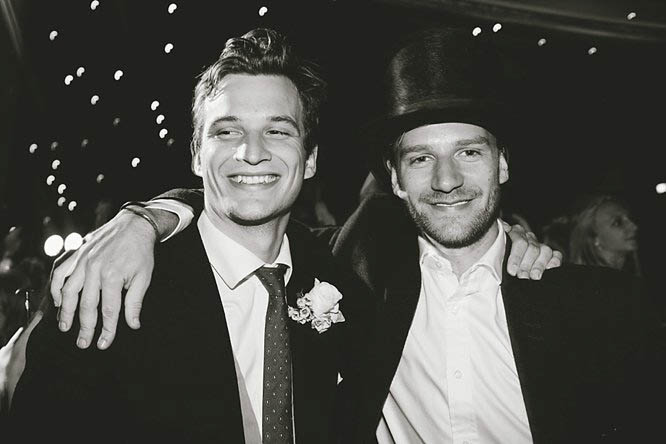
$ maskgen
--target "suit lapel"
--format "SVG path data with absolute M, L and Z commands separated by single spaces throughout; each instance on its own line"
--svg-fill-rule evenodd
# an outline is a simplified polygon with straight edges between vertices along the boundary
M 297 442 L 319 442 L 330 439 L 328 435 L 334 410 L 338 369 L 337 350 L 340 325 L 335 325 L 321 335 L 308 324 L 302 324 L 289 320 L 293 375 L 292 379 L 293 389 L 295 427 Z M 331 281 L 326 275 L 331 265 L 325 261 L 330 255 L 327 249 L 319 251 L 307 229 L 292 222 L 287 230 L 292 258 L 293 272 L 287 287 L 287 301 L 290 306 L 295 307 L 297 298 L 311 290 L 314 284 L 315 278 L 325 281 Z
M 373 374 L 368 385 L 368 413 L 372 415 L 369 419 L 373 433 L 378 423 L 382 409 L 401 358 L 404 347 L 414 316 L 420 295 L 421 281 L 417 235 L 412 223 L 407 219 L 395 218 L 392 222 L 392 228 L 397 235 L 383 238 L 379 245 L 377 261 L 380 265 L 377 269 L 382 275 L 381 282 L 375 287 L 382 291 L 383 304 L 380 303 L 377 330 L 374 337 L 375 345 L 370 351 L 370 362 L 367 371 Z
M 242 418 L 235 363 L 224 312 L 213 274 L 196 225 L 192 226 L 172 241 L 163 255 L 164 259 L 171 263 L 164 279 L 168 282 L 163 291 L 174 296 L 168 304 L 164 306 L 162 333 L 172 338 L 176 348 L 182 355 L 178 361 L 180 376 L 192 377 L 191 386 L 208 392 L 195 395 L 187 407 L 187 416 L 210 430 L 201 430 L 206 437 L 219 437 L 222 441 L 231 437 L 243 438 Z M 165 304 L 158 297 L 157 304 Z
M 556 392 L 558 385 L 553 382 L 558 380 L 556 363 L 549 359 L 551 348 L 562 342 L 558 339 L 559 331 L 553 322 L 557 318 L 558 292 L 554 285 L 541 281 L 522 280 L 509 275 L 504 267 L 501 289 L 512 348 L 532 436 L 535 443 L 558 441 L 555 437 L 566 430 L 564 418 L 566 407 L 559 405 L 560 394 Z M 507 240 L 505 264 L 512 244 Z

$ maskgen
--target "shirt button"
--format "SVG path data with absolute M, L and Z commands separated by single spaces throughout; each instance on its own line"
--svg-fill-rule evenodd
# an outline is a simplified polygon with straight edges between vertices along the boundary
M 456 370 L 454 373 L 454 377 L 457 379 L 461 379 L 462 375 L 462 372 L 460 370 Z

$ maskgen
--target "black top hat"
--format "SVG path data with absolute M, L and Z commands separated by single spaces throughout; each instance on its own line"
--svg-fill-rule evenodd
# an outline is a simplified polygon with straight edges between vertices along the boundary
M 391 59 L 386 73 L 383 110 L 380 117 L 369 123 L 364 130 L 370 142 L 374 147 L 371 154 L 371 166 L 378 180 L 386 180 L 386 172 L 383 159 L 391 145 L 402 133 L 427 124 L 451 122 L 469 123 L 483 127 L 497 137 L 503 133 L 507 109 L 501 99 L 503 66 L 497 52 L 487 37 L 481 35 L 474 37 L 470 29 L 452 28 L 438 28 L 421 31 L 408 37 Z

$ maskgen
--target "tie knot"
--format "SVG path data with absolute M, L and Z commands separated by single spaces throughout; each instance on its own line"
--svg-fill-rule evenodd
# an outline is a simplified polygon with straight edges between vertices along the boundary
M 255 271 L 255 274 L 267 290 L 269 294 L 279 293 L 283 291 L 285 285 L 284 282 L 284 275 L 287 269 L 287 266 L 283 264 L 278 264 L 277 267 L 272 267 L 262 266 Z

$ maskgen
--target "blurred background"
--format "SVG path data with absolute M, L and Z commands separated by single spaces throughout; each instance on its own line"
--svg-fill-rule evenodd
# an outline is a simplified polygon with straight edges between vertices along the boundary
M 516 108 L 516 129 L 509 139 L 511 178 L 503 197 L 504 214 L 526 222 L 541 237 L 543 226 L 566 211 L 580 195 L 596 191 L 621 195 L 629 205 L 639 229 L 639 251 L 645 276 L 655 276 L 663 266 L 662 250 L 666 243 L 666 166 L 663 162 L 666 34 L 666 2 L 642 0 L 362 0 L 254 1 L 71 0 L 66 2 L 26 0 L 0 0 L 2 19 L 0 37 L 0 231 L 5 239 L 2 268 L 8 269 L 29 258 L 38 259 L 48 269 L 55 254 L 80 243 L 73 235 L 67 245 L 51 235 L 84 234 L 110 218 L 124 201 L 145 199 L 173 187 L 199 186 L 199 181 L 190 171 L 191 97 L 196 75 L 215 60 L 226 39 L 258 26 L 271 27 L 285 33 L 300 51 L 320 64 L 330 84 L 330 98 L 323 111 L 317 189 L 307 192 L 326 203 L 331 219 L 341 223 L 358 204 L 359 192 L 367 174 L 366 148 L 359 141 L 359 128 L 380 112 L 379 88 L 387 60 L 398 38 L 418 28 L 443 24 L 468 26 L 471 38 L 488 35 L 501 48 L 509 81 L 505 92 Z

